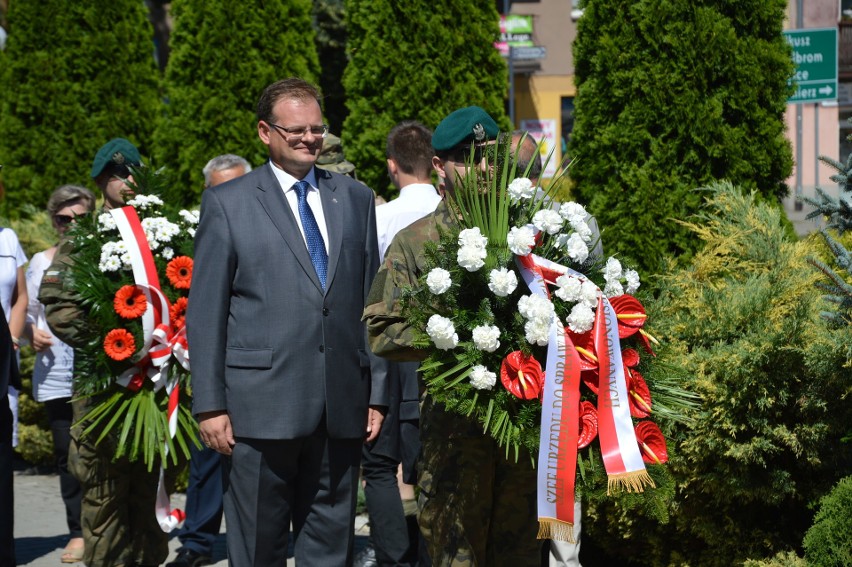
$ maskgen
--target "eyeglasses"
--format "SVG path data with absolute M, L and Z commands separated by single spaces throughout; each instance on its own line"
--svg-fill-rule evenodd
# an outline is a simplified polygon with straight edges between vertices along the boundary
M 268 125 L 284 133 L 285 140 L 292 141 L 300 140 L 310 132 L 314 137 L 325 138 L 327 135 L 329 130 L 327 125 L 323 124 L 319 125 L 297 126 L 293 127 L 285 127 L 269 122 Z
M 462 164 L 472 163 L 479 166 L 483 159 L 491 159 L 496 145 L 491 144 L 489 145 L 479 145 L 471 147 L 470 145 L 457 147 L 452 150 L 449 157 L 452 161 Z
M 67 226 L 75 220 L 75 216 L 56 214 L 53 218 L 57 225 L 63 227 Z

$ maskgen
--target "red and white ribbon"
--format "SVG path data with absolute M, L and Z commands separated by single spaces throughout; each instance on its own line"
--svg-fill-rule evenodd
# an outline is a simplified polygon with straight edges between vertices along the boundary
M 137 391 L 145 377 L 150 378 L 157 389 L 165 386 L 169 401 L 167 414 L 170 439 L 176 436 L 179 398 L 178 377 L 168 378 L 168 362 L 173 352 L 184 367 L 188 369 L 188 355 L 185 338 L 185 330 L 181 329 L 176 332 L 171 327 L 169 315 L 169 302 L 161 290 L 155 262 L 143 228 L 134 207 L 128 206 L 109 210 L 127 247 L 135 283 L 145 294 L 148 301 L 146 311 L 142 316 L 144 344 L 140 352 L 142 359 L 138 365 L 119 376 L 116 382 Z M 169 496 L 165 489 L 164 468 L 161 464 L 155 510 L 159 525 L 164 532 L 172 532 L 186 516 L 182 510 L 171 509 Z M 167 442 L 164 449 L 164 459 L 168 457 L 169 450 Z
M 579 424 L 581 368 L 579 355 L 558 317 L 551 324 L 547 354 L 546 373 L 543 391 L 537 490 L 538 497 L 539 537 L 574 542 L 575 508 L 575 485 Z M 601 384 L 598 398 L 601 447 L 608 476 L 608 490 L 617 485 L 638 491 L 653 483 L 645 470 L 633 431 L 626 395 L 626 385 L 616 324 L 611 325 L 607 313 L 616 321 L 614 312 L 600 290 L 594 333 L 601 343 L 597 344 L 598 356 L 607 359 L 600 368 Z M 549 298 L 548 283 L 553 284 L 558 276 L 567 273 L 586 279 L 584 275 L 534 254 L 515 257 L 521 275 L 531 292 Z M 627 430 L 632 434 L 629 438 L 624 434 Z

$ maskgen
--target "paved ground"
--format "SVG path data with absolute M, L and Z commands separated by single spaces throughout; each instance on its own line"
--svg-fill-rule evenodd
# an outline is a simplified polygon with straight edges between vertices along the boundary
M 36 567 L 56 567 L 60 565 L 61 551 L 67 542 L 67 529 L 63 504 L 60 496 L 58 475 L 52 474 L 37 474 L 31 470 L 20 470 L 15 472 L 15 536 L 17 564 L 21 566 Z M 223 528 L 214 548 L 215 567 L 227 566 L 224 521 Z M 364 516 L 359 516 L 356 520 L 356 552 L 365 546 L 368 538 L 369 530 Z M 179 545 L 177 537 L 171 536 L 169 546 L 171 551 L 169 561 L 173 558 Z M 183 494 L 177 494 L 172 497 L 172 506 L 183 508 Z M 287 566 L 296 565 L 292 557 L 288 561 Z

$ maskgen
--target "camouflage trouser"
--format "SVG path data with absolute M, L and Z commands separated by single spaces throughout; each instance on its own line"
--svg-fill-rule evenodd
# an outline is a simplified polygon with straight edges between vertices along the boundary
M 522 451 L 518 461 L 508 460 L 491 437 L 483 435 L 480 430 L 462 417 L 451 415 L 433 406 L 427 398 L 421 410 L 421 430 L 422 452 L 418 482 L 420 488 L 419 517 L 420 528 L 435 566 L 539 567 L 541 560 L 541 542 L 536 539 L 538 527 L 536 509 L 536 473 L 531 464 L 529 454 Z
M 167 534 L 161 530 L 155 516 L 155 502 L 160 468 L 155 466 L 150 473 L 143 461 L 132 462 L 124 458 L 113 461 L 115 446 L 109 437 L 95 447 L 92 437 L 81 437 L 82 428 L 77 422 L 85 408 L 85 401 L 74 401 L 75 425 L 71 428 L 72 440 L 69 452 L 69 468 L 81 484 L 83 492 L 81 520 L 85 549 L 83 562 L 89 567 L 112 567 L 126 565 L 161 565 L 169 555 Z

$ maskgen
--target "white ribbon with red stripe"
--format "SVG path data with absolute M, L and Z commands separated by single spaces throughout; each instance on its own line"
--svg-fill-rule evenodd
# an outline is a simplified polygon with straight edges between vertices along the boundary
M 172 353 L 188 371 L 189 365 L 184 328 L 174 332 L 170 324 L 168 299 L 162 293 L 154 259 L 140 221 L 134 207 L 127 206 L 109 210 L 127 247 L 135 283 L 146 296 L 147 308 L 142 317 L 144 343 L 140 353 L 142 357 L 139 363 L 117 378 L 118 383 L 133 390 L 138 390 L 145 378 L 151 378 L 156 390 L 165 386 L 169 401 L 167 414 L 170 439 L 176 436 L 179 398 L 178 377 L 168 378 L 169 361 Z M 164 469 L 161 464 L 155 509 L 155 513 L 161 529 L 167 533 L 173 531 L 186 516 L 182 510 L 171 508 L 164 481 Z M 164 450 L 165 459 L 169 451 L 167 443 Z
M 560 321 L 555 317 L 550 329 L 547 355 L 546 376 L 543 390 L 538 473 L 538 497 L 539 537 L 573 542 L 574 503 L 580 399 L 580 362 L 578 354 Z M 653 486 L 653 482 L 645 469 L 635 436 L 626 396 L 626 380 L 621 359 L 621 352 L 614 309 L 598 289 L 599 301 L 594 329 L 596 349 L 600 363 L 600 385 L 598 399 L 599 437 L 603 459 L 608 478 L 608 492 L 616 485 L 631 491 L 642 491 L 645 485 Z M 550 298 L 547 283 L 553 284 L 558 276 L 567 273 L 586 279 L 584 275 L 534 254 L 515 257 L 521 275 L 531 292 Z

